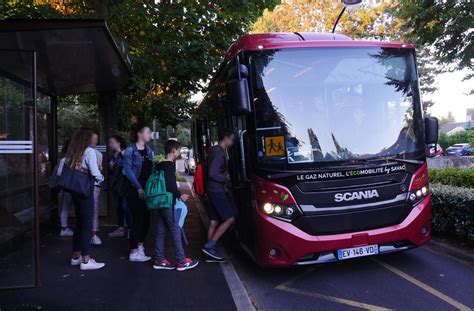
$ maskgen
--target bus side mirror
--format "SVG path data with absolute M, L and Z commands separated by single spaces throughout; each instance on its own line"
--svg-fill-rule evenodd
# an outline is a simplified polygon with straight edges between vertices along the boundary
M 434 117 L 428 117 L 424 119 L 425 127 L 425 142 L 427 150 L 427 156 L 430 157 L 435 157 L 437 154 L 438 131 L 438 119 Z
M 232 111 L 237 114 L 241 114 L 250 113 L 251 111 L 248 82 L 247 80 L 248 70 L 245 65 L 238 65 L 238 72 L 231 73 L 228 80 L 227 89 L 227 96 L 231 104 Z
M 435 117 L 427 117 L 424 119 L 425 127 L 425 142 L 427 145 L 432 144 L 436 144 L 438 141 L 438 119 Z

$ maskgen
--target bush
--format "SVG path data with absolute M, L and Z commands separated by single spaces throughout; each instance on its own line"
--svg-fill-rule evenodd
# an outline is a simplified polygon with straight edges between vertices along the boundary
M 446 185 L 470 188 L 474 188 L 474 167 L 470 168 L 458 168 L 436 169 L 430 169 L 429 174 L 430 182 L 436 183 L 440 183 Z
M 161 162 L 165 160 L 165 156 L 162 154 L 156 154 L 153 159 L 153 161 L 157 163 Z
M 431 184 L 430 190 L 432 195 L 431 202 L 433 218 L 432 220 L 433 232 L 444 236 L 457 238 L 465 242 L 474 243 L 474 189 L 436 184 Z

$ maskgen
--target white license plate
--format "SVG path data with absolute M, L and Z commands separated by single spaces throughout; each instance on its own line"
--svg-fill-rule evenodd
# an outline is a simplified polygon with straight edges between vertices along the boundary
M 358 247 L 342 249 L 338 250 L 338 259 L 340 260 L 352 258 L 359 257 L 374 255 L 378 254 L 379 252 L 377 243 L 373 245 L 369 245 Z

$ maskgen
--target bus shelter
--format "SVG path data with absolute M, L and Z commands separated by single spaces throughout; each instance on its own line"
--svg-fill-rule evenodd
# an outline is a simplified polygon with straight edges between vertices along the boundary
M 127 85 L 130 73 L 128 59 L 114 40 L 104 20 L 65 20 L 8 20 L 0 21 L 0 276 L 0 288 L 34 287 L 40 285 L 40 255 L 39 224 L 42 219 L 47 217 L 56 206 L 55 201 L 47 185 L 48 178 L 58 160 L 57 113 L 58 96 L 83 93 L 98 93 L 100 99 L 110 105 L 116 105 L 116 91 L 123 88 Z M 101 108 L 98 113 L 109 113 L 108 117 L 112 118 L 113 109 Z

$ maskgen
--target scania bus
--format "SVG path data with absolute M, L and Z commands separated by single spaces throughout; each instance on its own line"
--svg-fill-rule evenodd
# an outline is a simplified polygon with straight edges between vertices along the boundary
M 236 225 L 238 238 L 244 250 L 261 266 L 282 266 L 314 264 L 405 250 L 428 243 L 430 236 L 430 202 L 426 158 L 438 139 L 438 124 L 436 118 L 423 118 L 414 47 L 410 44 L 355 40 L 339 34 L 293 33 L 245 35 L 232 45 L 225 56 L 193 118 L 193 135 L 195 155 L 199 163 L 205 162 L 207 149 L 217 143 L 218 130 L 226 127 L 235 131 L 237 143 L 228 151 L 233 195 L 238 211 Z

